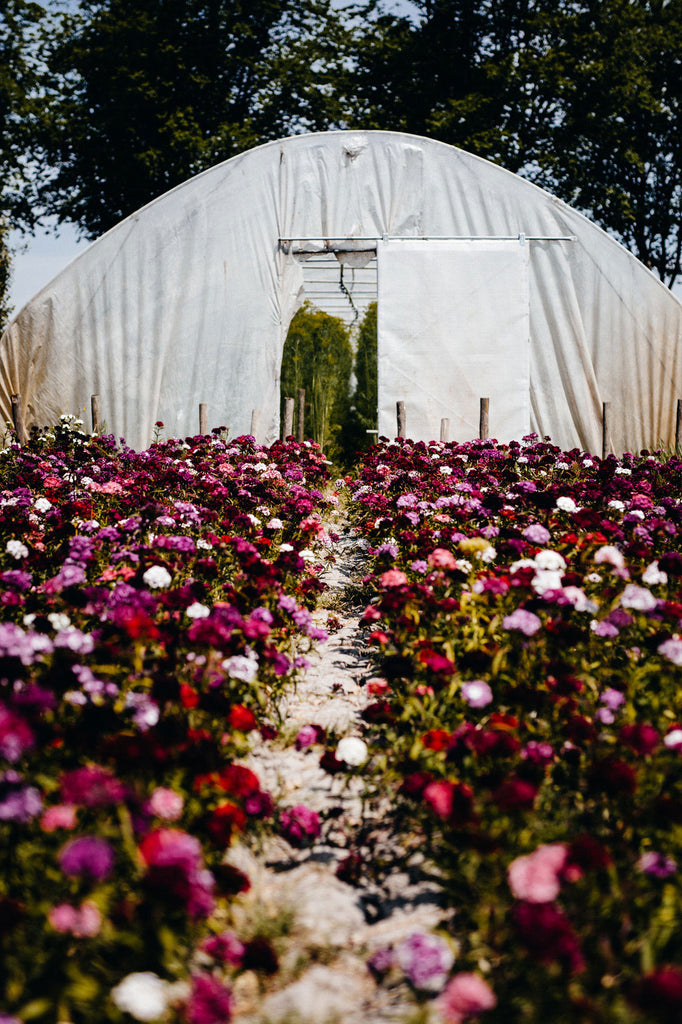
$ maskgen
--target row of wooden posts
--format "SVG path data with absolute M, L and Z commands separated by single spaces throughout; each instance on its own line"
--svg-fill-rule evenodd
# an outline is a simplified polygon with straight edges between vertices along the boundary
M 299 389 L 296 400 L 290 397 L 285 398 L 282 438 L 292 436 L 294 432 L 294 410 L 297 405 L 297 421 L 296 440 L 301 444 L 304 439 L 304 423 L 305 389 Z M 11 405 L 14 428 L 19 444 L 24 446 L 28 438 L 23 415 L 21 394 L 11 394 Z M 602 407 L 602 459 L 610 452 L 611 423 L 611 402 L 603 402 Z M 483 440 L 490 436 L 489 420 L 490 402 L 489 398 L 480 398 L 479 429 L 479 438 Z M 99 393 L 91 396 L 92 434 L 99 434 L 102 428 L 101 401 Z M 397 426 L 397 437 L 406 438 L 406 418 L 405 403 L 399 400 L 396 404 Z M 682 441 L 682 399 L 678 399 L 676 405 L 675 451 L 679 452 Z M 199 403 L 199 432 L 203 435 L 208 434 L 208 407 L 206 403 Z M 440 422 L 440 441 L 446 443 L 449 439 L 450 418 L 442 418 Z M 260 410 L 253 408 L 251 420 L 251 434 L 256 437 L 260 419 Z

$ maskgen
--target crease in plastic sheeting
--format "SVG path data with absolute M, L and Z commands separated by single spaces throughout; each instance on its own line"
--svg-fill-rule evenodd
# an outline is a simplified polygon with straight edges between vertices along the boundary
M 353 136 L 349 139 L 345 140 L 343 144 L 343 152 L 350 162 L 356 160 L 359 155 L 367 149 L 369 142 L 367 135 L 359 134 Z

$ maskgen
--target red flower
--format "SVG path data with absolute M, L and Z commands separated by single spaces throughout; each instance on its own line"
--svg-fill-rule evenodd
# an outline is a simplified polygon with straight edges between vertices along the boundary
M 675 966 L 667 965 L 657 969 L 643 977 L 640 981 L 632 995 L 631 1000 L 647 1014 L 653 1014 L 660 1020 L 670 1024 L 674 1021 L 679 1021 L 682 1015 L 682 968 Z
M 632 794 L 637 790 L 637 778 L 634 769 L 625 762 L 614 758 L 595 763 L 590 776 L 592 785 L 610 795 L 617 795 L 621 793 Z
M 257 727 L 257 721 L 252 711 L 242 705 L 234 705 L 229 712 L 229 723 L 232 728 L 244 732 L 249 732 Z
M 434 729 L 429 731 L 422 736 L 422 743 L 428 749 L 436 751 L 440 751 L 448 747 L 452 738 L 452 734 L 442 729 Z
M 493 798 L 502 811 L 519 808 L 532 807 L 537 793 L 537 787 L 525 780 L 513 776 L 500 785 L 493 794 Z
M 207 830 L 216 846 L 221 847 L 226 847 L 230 845 L 234 834 L 242 830 L 246 822 L 246 814 L 242 809 L 232 802 L 225 802 L 214 809 L 207 822 Z
M 582 970 L 585 965 L 578 940 L 568 919 L 553 903 L 535 903 L 522 902 L 513 908 L 513 918 L 521 939 L 530 953 L 542 963 L 559 962 L 571 973 L 576 973 Z
M 180 699 L 182 706 L 186 709 L 192 709 L 197 707 L 200 699 L 198 692 L 187 684 L 183 683 L 180 687 Z

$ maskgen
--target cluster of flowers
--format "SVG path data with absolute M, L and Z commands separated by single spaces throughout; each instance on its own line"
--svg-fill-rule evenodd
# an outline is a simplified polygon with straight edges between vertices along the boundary
M 0 874 L 1 1020 L 120 1021 L 127 1018 L 213 1024 L 230 1019 L 230 973 L 243 969 L 276 970 L 275 950 L 255 934 L 242 942 L 216 924 L 227 901 L 250 886 L 247 876 L 225 863 L 225 850 L 239 833 L 276 827 L 297 846 L 320 831 L 316 816 L 305 807 L 279 813 L 255 773 L 242 763 L 251 734 L 274 739 L 278 697 L 305 664 L 305 650 L 326 637 L 311 616 L 333 540 L 320 519 L 334 501 L 321 493 L 328 474 L 322 454 L 314 443 L 258 447 L 249 436 L 229 442 L 219 434 L 153 444 L 148 451 L 134 452 L 111 437 L 88 438 L 66 421 L 50 435 L 0 452 L 0 809 L 2 870 Z
M 479 993 L 476 1010 L 492 1021 L 668 1021 L 682 1018 L 682 527 L 682 462 L 647 452 L 602 460 L 577 450 L 565 452 L 532 435 L 519 444 L 382 442 L 371 451 L 351 488 L 351 515 L 373 562 L 365 581 L 370 599 L 363 617 L 376 653 L 376 676 L 367 683 L 371 700 L 363 715 L 375 786 L 398 792 L 394 827 L 407 848 L 429 853 L 451 913 L 448 926 L 460 981 L 441 996 L 441 1011 L 450 1022 L 467 1018 L 456 992 Z M 355 859 L 372 858 L 367 842 Z

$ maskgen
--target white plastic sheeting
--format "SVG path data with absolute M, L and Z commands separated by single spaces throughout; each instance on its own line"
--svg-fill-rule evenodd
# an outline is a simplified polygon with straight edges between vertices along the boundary
M 82 253 L 20 311 L 0 340 L 0 401 L 5 419 L 11 418 L 10 394 L 22 393 L 27 424 L 53 424 L 61 413 L 87 410 L 91 393 L 101 393 L 105 426 L 138 448 L 149 444 L 156 420 L 164 420 L 167 433 L 182 436 L 197 432 L 199 402 L 208 403 L 210 426 L 227 425 L 233 436 L 250 430 L 252 408 L 261 409 L 261 441 L 273 441 L 279 430 L 279 378 L 282 348 L 290 320 L 301 299 L 301 266 L 279 239 L 322 239 L 297 245 L 312 251 L 369 247 L 362 239 L 455 237 L 496 238 L 575 236 L 574 242 L 528 241 L 530 341 L 530 428 L 566 447 L 601 448 L 601 403 L 611 401 L 613 447 L 616 451 L 673 439 L 676 397 L 682 396 L 682 304 L 635 258 L 577 212 L 520 178 L 450 146 L 413 136 L 384 132 L 333 132 L 293 137 L 244 153 L 184 183 L 122 222 Z M 456 315 L 474 324 L 485 306 L 509 301 L 492 286 L 481 307 L 481 293 Z M 380 405 L 386 411 L 394 385 L 389 361 L 383 360 Z M 406 394 L 408 433 L 415 437 L 418 423 Z M 466 301 L 466 287 L 453 280 L 452 289 Z M 425 386 L 422 362 L 413 394 Z M 491 434 L 496 434 L 495 405 L 491 399 Z M 447 346 L 447 333 L 441 323 L 438 344 Z M 435 432 L 430 423 L 419 427 L 425 437 Z M 439 295 L 429 294 L 438 315 Z M 444 316 L 451 300 L 443 291 Z
M 516 240 L 384 241 L 378 244 L 378 320 L 379 434 L 390 435 L 395 429 L 397 401 L 405 402 L 408 437 L 439 438 L 441 417 L 450 420 L 449 440 L 466 441 L 478 435 L 480 397 L 489 398 L 495 438 L 503 441 L 524 436 L 530 432 L 529 315 L 528 246 Z

